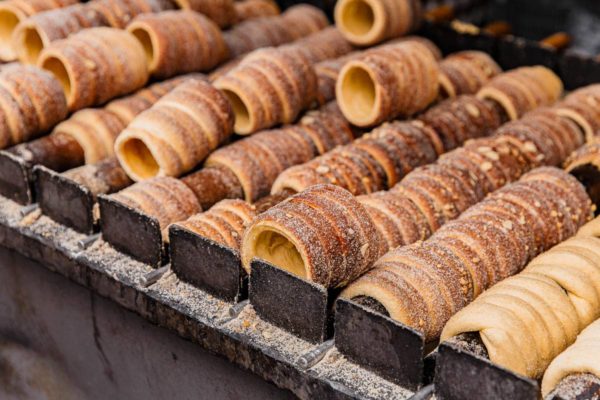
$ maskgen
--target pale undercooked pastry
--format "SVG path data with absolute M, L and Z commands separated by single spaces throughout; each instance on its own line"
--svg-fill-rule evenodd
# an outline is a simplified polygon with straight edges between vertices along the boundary
M 88 106 L 101 104 L 115 97 L 127 94 L 144 86 L 149 77 L 144 50 L 134 36 L 125 31 L 113 28 L 100 27 L 87 29 L 61 40 L 56 41 L 42 51 L 38 60 L 38 65 L 53 74 L 61 84 L 66 97 L 69 110 L 74 111 Z
M 168 227 L 171 223 L 184 220 L 197 213 L 201 212 L 201 208 L 193 191 L 181 181 L 175 178 L 169 177 L 158 177 L 134 184 L 116 193 L 109 195 L 112 199 L 138 210 L 157 219 L 164 239 L 166 240 L 168 236 Z
M 36 64 L 38 57 L 42 50 L 52 42 L 66 37 L 87 28 L 105 26 L 122 29 L 138 14 L 158 12 L 172 8 L 172 4 L 167 0 L 92 0 L 86 3 L 73 5 L 36 14 L 20 22 L 13 33 L 12 40 L 12 45 L 20 62 L 32 64 Z
M 579 332 L 600 316 L 600 238 L 579 236 L 564 242 L 535 258 L 522 273 L 502 281 L 484 293 L 473 303 L 449 320 L 442 334 L 442 340 L 467 332 L 477 332 L 486 348 L 491 361 L 508 369 L 532 378 L 540 378 L 552 360 L 574 341 Z M 549 392 L 571 367 L 577 367 L 576 362 L 569 364 L 569 356 L 559 356 L 549 371 L 543 387 L 544 394 Z M 584 373 L 585 358 L 581 358 L 581 366 Z M 581 354 L 577 349 L 573 354 Z
M 253 258 L 263 259 L 291 273 L 329 288 L 343 286 L 366 271 L 380 254 L 378 245 L 379 237 L 363 206 L 346 190 L 332 185 L 317 185 L 282 202 L 259 215 L 247 228 L 242 241 L 241 253 L 242 263 L 247 272 L 250 272 L 250 265 Z
M 208 154 L 222 143 L 232 134 L 233 124 L 233 114 L 230 104 L 221 92 L 202 79 L 189 79 L 182 83 L 155 103 L 152 107 L 138 115 L 119 136 L 115 143 L 115 152 L 122 166 L 135 182 L 157 176 L 178 176 L 190 170 L 206 158 Z
M 0 127 L 0 149 L 27 141 L 48 131 L 57 123 L 64 119 L 68 113 L 66 100 L 59 82 L 54 76 L 46 71 L 30 66 L 24 66 L 15 63 L 4 66 L 0 72 L 0 110 L 2 114 L 3 122 Z
M 522 116 L 527 112 L 544 105 L 550 105 L 559 99 L 563 91 L 563 85 L 560 79 L 554 72 L 547 68 L 542 66 L 535 66 L 531 67 L 521 67 L 499 75 L 486 84 L 477 94 L 478 97 L 495 101 L 502 106 L 506 114 L 510 120 L 515 120 Z
M 156 78 L 165 78 L 188 72 L 201 71 L 207 71 L 229 58 L 228 49 L 219 28 L 214 22 L 197 12 L 186 10 L 178 10 L 138 16 L 128 25 L 127 30 L 134 35 L 144 48 L 150 73 Z
M 421 111 L 437 98 L 439 86 L 439 69 L 437 61 L 429 47 L 417 41 L 412 40 L 397 42 L 367 50 L 358 57 L 346 63 L 340 72 L 336 84 L 336 98 L 345 117 L 353 124 L 363 127 L 373 126 L 397 117 L 407 117 Z
M 402 36 L 416 29 L 420 24 L 422 16 L 421 2 L 417 0 L 341 0 L 336 3 L 334 15 L 336 25 L 350 42 L 356 45 L 366 46 L 375 44 L 391 38 Z
M 600 320 L 597 320 L 582 331 L 578 336 L 574 344 L 569 347 L 554 359 L 544 374 L 542 382 L 542 395 L 546 396 L 565 378 L 569 375 L 587 373 L 600 377 Z
M 366 296 L 378 301 L 386 310 L 392 318 L 421 331 L 428 341 L 436 340 L 450 317 L 476 298 L 489 298 L 494 289 L 483 292 L 496 283 L 520 271 L 532 257 L 574 234 L 578 228 L 592 217 L 592 205 L 583 186 L 567 173 L 555 168 L 545 167 L 526 174 L 522 179 L 495 192 L 463 213 L 458 219 L 448 222 L 426 241 L 400 247 L 387 253 L 377 261 L 372 269 L 345 289 L 341 296 L 348 298 Z M 492 316 L 491 312 L 485 317 L 476 318 L 477 323 L 486 324 Z M 453 330 L 445 338 L 461 333 Z
M 293 5 L 280 15 L 263 17 L 241 22 L 223 33 L 224 39 L 229 49 L 230 55 L 233 58 L 262 47 L 276 46 L 294 41 L 320 31 L 329 24 L 327 17 L 320 9 L 306 4 Z
M 248 134 L 283 123 L 293 123 L 301 112 L 309 108 L 316 101 L 317 91 L 317 78 L 310 62 L 302 51 L 293 47 L 283 49 L 259 49 L 244 58 L 241 63 L 214 82 L 215 87 L 221 90 L 228 98 L 232 105 L 235 116 L 234 131 L 239 134 Z
M 440 90 L 443 97 L 454 97 L 465 94 L 474 94 L 491 79 L 502 72 L 501 68 L 497 64 L 488 54 L 480 51 L 461 51 L 450 55 L 440 63 Z
M 348 123 L 341 114 L 334 102 L 322 107 L 318 110 L 307 113 L 297 124 L 260 132 L 219 149 L 214 152 L 206 159 L 205 167 L 211 167 L 218 166 L 230 170 L 237 178 L 243 188 L 244 198 L 248 201 L 255 201 L 269 194 L 274 181 L 281 172 L 294 165 L 301 164 L 340 145 L 348 143 L 353 140 L 353 133 Z
M 194 215 L 186 220 L 176 224 L 217 243 L 223 245 L 235 250 L 239 250 L 242 235 L 247 225 L 256 217 L 257 213 L 255 207 L 245 201 L 237 199 L 231 200 L 223 200 L 216 204 L 205 212 Z
M 32 15 L 45 11 L 68 6 L 77 3 L 77 0 L 7 0 L 0 3 L 0 60 L 5 61 L 11 61 L 16 59 L 16 54 L 14 50 L 12 40 L 14 31 L 20 22 Z

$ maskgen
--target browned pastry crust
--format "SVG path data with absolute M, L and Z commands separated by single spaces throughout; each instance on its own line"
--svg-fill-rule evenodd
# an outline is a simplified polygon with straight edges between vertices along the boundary
M 575 151 L 569 157 L 564 164 L 566 171 L 572 172 L 578 169 L 589 165 L 595 168 L 600 170 L 600 142 L 591 142 L 593 143 L 588 143 Z
M 77 0 L 7 0 L 0 3 L 0 21 L 3 27 L 0 37 L 0 60 L 5 61 L 11 61 L 16 59 L 17 55 L 13 46 L 12 40 L 14 31 L 20 22 L 31 16 L 41 12 L 58 8 L 66 7 L 77 3 Z
M 322 61 L 343 56 L 350 52 L 355 48 L 344 38 L 336 27 L 330 26 L 286 45 L 279 47 L 285 49 L 290 48 L 297 49 L 303 52 L 305 56 L 312 65 Z
M 242 1 L 236 1 L 234 5 L 237 23 L 247 20 L 257 18 L 280 15 L 280 11 L 279 7 L 275 1 L 271 0 L 244 0 Z
M 507 186 L 491 194 L 484 200 L 470 208 L 457 219 L 447 223 L 427 240 L 413 245 L 400 247 L 388 253 L 376 262 L 373 269 L 353 283 L 341 295 L 346 297 L 368 296 L 374 298 L 384 306 L 391 317 L 423 332 L 428 340 L 436 339 L 451 316 L 471 302 L 480 293 L 495 283 L 518 272 L 535 256 L 575 233 L 579 226 L 592 218 L 592 204 L 583 186 L 567 173 L 559 169 L 547 167 L 535 170 L 523 176 L 520 181 Z M 532 244 L 537 241 L 540 245 L 532 249 Z
M 208 18 L 197 12 L 184 10 L 178 10 L 138 16 L 128 25 L 127 30 L 135 36 L 145 49 L 149 71 L 154 77 L 163 78 L 174 76 L 182 73 L 198 71 L 208 71 L 228 58 L 228 50 L 218 26 Z
M 217 24 L 221 28 L 225 28 L 235 23 L 237 18 L 233 0 L 174 0 L 174 1 L 180 9 L 196 11 L 206 16 Z
M 488 54 L 480 51 L 462 51 L 450 55 L 440 63 L 440 93 L 442 97 L 454 97 L 465 94 L 475 94 L 491 79 L 502 72 L 501 68 L 498 65 Z
M 125 29 L 132 19 L 138 15 L 146 13 L 154 13 L 175 8 L 173 4 L 170 0 L 93 0 L 86 5 L 90 10 L 94 10 L 100 13 L 103 17 L 105 26 L 121 29 Z
M 422 7 L 420 1 L 412 0 L 342 0 L 337 2 L 334 14 L 336 24 L 349 41 L 356 45 L 366 46 L 375 44 L 391 38 L 403 36 L 419 27 L 422 16 Z
M 0 113 L 2 120 L 0 128 L 0 149 L 27 141 L 46 132 L 67 116 L 67 104 L 60 83 L 49 73 L 38 68 L 16 64 L 11 64 L 2 68 L 0 72 Z
M 348 192 L 341 188 L 331 185 L 318 185 L 294 196 L 259 215 L 246 230 L 242 241 L 241 256 L 244 268 L 249 272 L 252 259 L 256 257 L 263 259 L 289 272 L 329 288 L 343 286 L 366 271 L 380 255 L 380 248 L 376 245 L 381 240 L 364 207 Z
M 341 115 L 335 104 L 329 104 L 316 111 L 306 114 L 296 125 L 260 132 L 242 140 L 237 141 L 214 152 L 209 156 L 205 164 L 207 167 L 220 166 L 228 169 L 236 175 L 243 188 L 244 196 L 247 201 L 255 201 L 268 194 L 274 181 L 280 173 L 291 166 L 303 163 L 337 146 L 350 142 L 353 138 L 353 134 L 348 123 Z
M 240 199 L 244 197 L 243 188 L 235 174 L 229 168 L 218 166 L 205 168 L 181 178 L 181 181 L 189 187 L 195 194 L 198 201 L 203 209 L 207 209 L 224 199 Z
M 170 79 L 152 84 L 129 95 L 109 102 L 105 107 L 105 109 L 117 115 L 126 126 L 139 114 L 149 108 L 163 96 L 172 90 L 181 83 L 188 79 L 206 79 L 204 75 L 195 73 L 180 76 Z
M 314 70 L 302 51 L 296 48 L 276 49 L 270 48 L 257 50 L 245 57 L 239 65 L 214 82 L 215 87 L 221 90 L 229 99 L 233 107 L 235 118 L 234 131 L 239 134 L 248 134 L 283 123 L 293 123 L 301 112 L 309 108 L 316 101 L 317 89 L 317 78 Z
M 586 141 L 591 141 L 596 139 L 600 134 L 600 84 L 594 84 L 579 89 L 569 94 L 560 102 L 554 107 L 559 115 L 571 119 L 583 129 L 586 135 Z
M 149 77 L 143 48 L 132 34 L 119 29 L 100 27 L 87 29 L 62 40 L 56 41 L 43 50 L 38 60 L 38 65 L 55 75 L 61 84 L 67 100 L 67 104 L 70 110 L 74 111 L 88 106 L 101 104 L 115 97 L 129 93 L 145 85 Z
M 243 233 L 246 227 L 257 215 L 257 213 L 254 206 L 242 200 L 237 199 L 235 200 L 223 200 L 216 204 L 204 213 L 197 214 L 182 222 L 176 224 L 181 226 L 216 243 L 223 245 L 235 250 L 239 250 Z
M 233 114 L 230 104 L 221 92 L 202 79 L 188 79 L 159 100 L 149 109 L 137 116 L 118 137 L 115 143 L 115 152 L 121 164 L 131 178 L 136 181 L 158 176 L 178 176 L 190 170 L 203 160 L 209 153 L 220 145 L 232 134 L 233 124 Z
M 111 157 L 92 164 L 85 165 L 77 168 L 71 169 L 63 173 L 64 176 L 74 181 L 87 188 L 95 196 L 102 194 L 108 194 L 116 192 L 129 186 L 133 183 L 120 166 L 116 158 Z
M 273 185 L 272 194 L 287 189 L 299 192 L 313 185 L 326 183 L 338 185 L 348 190 L 355 195 L 371 193 L 391 187 L 415 167 L 432 162 L 443 152 L 443 146 L 437 134 L 429 127 L 417 121 L 412 122 L 396 122 L 385 124 L 348 145 L 339 147 L 304 164 L 291 167 L 279 175 Z
M 532 67 L 521 67 L 499 75 L 486 84 L 478 93 L 477 96 L 483 99 L 488 99 L 497 102 L 504 110 L 510 120 L 516 120 L 526 113 L 538 107 L 551 104 L 558 100 L 562 94 L 563 90 L 563 84 L 556 74 L 549 69 L 542 66 L 536 66 Z
M 499 111 L 491 102 L 484 101 L 472 96 L 462 95 L 453 99 L 449 99 L 438 104 L 431 108 L 417 119 L 434 129 L 442 141 L 446 152 L 451 150 L 463 144 L 468 140 L 484 136 L 488 136 L 492 133 L 501 125 L 502 121 Z
M 407 117 L 421 111 L 437 98 L 439 85 L 438 80 L 439 70 L 437 61 L 427 46 L 416 41 L 403 41 L 382 46 L 366 51 L 358 58 L 348 62 L 340 72 L 336 85 L 336 97 L 342 111 L 350 122 L 361 127 L 373 126 L 400 116 Z
M 166 177 L 159 177 L 137 183 L 111 195 L 112 199 L 129 206 L 157 219 L 159 223 L 163 236 L 164 241 L 168 237 L 167 232 L 168 226 L 172 223 L 185 220 L 195 214 L 201 212 L 201 208 L 194 194 L 186 185 L 176 178 Z
M 279 16 L 264 17 L 242 22 L 236 25 L 231 29 L 223 33 L 224 38 L 230 52 L 231 57 L 236 57 L 262 47 L 276 46 L 294 41 L 319 31 L 329 25 L 326 15 L 318 8 L 305 4 L 300 4 L 289 8 Z
M 32 16 L 19 23 L 15 29 L 12 40 L 12 45 L 20 62 L 30 64 L 36 64 L 39 56 L 43 48 L 48 46 L 53 41 L 65 38 L 71 34 L 78 32 L 86 28 L 102 26 L 105 25 L 105 19 L 99 12 L 83 4 L 73 4 L 73 5 L 40 13 Z

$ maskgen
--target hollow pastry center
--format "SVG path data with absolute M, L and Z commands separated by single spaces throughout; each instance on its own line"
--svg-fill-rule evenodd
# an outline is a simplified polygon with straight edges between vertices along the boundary
M 145 30 L 140 28 L 136 28 L 131 31 L 132 35 L 133 34 L 143 47 L 148 65 L 153 65 L 154 61 L 154 47 L 152 39 L 149 33 Z
M 375 18 L 373 10 L 370 4 L 363 0 L 352 0 L 347 2 L 341 13 L 341 23 L 344 29 L 355 35 L 366 35 L 373 27 L 375 22 Z
M 243 133 L 249 131 L 251 128 L 251 118 L 249 110 L 242 98 L 232 91 L 227 89 L 222 89 L 222 91 L 230 101 L 234 114 L 235 118 L 234 129 L 237 132 L 241 132 Z
M 12 34 L 19 22 L 19 19 L 17 15 L 11 11 L 7 10 L 0 10 L 0 45 L 7 46 L 11 46 L 11 40 Z
M 344 105 L 348 112 L 352 115 L 354 119 L 363 120 L 369 118 L 373 111 L 376 101 L 376 91 L 375 84 L 369 73 L 363 68 L 359 66 L 351 66 L 344 75 L 341 87 L 341 94 Z
M 22 56 L 24 57 L 24 61 L 31 64 L 35 64 L 40 54 L 44 47 L 43 41 L 36 29 L 32 27 L 29 27 L 24 30 L 21 45 Z
M 150 150 L 142 140 L 135 138 L 130 138 L 123 142 L 120 147 L 120 154 L 122 160 L 131 171 L 141 179 L 148 179 L 154 177 L 158 174 L 160 168 L 155 158 Z
M 278 232 L 270 231 L 263 231 L 258 235 L 254 244 L 253 253 L 255 257 L 262 259 L 276 266 L 302 278 L 306 278 L 306 271 L 304 262 L 300 254 L 293 243 L 286 237 Z
M 43 61 L 42 68 L 52 73 L 62 86 L 64 92 L 67 99 L 72 99 L 72 86 L 71 77 L 66 67 L 62 61 L 58 58 L 54 57 L 49 57 Z

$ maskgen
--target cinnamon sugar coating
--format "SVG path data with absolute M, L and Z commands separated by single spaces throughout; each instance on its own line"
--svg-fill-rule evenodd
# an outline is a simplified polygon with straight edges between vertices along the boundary
M 437 61 L 429 47 L 415 40 L 408 40 L 380 46 L 363 52 L 361 56 L 346 63 L 340 72 L 336 84 L 336 97 L 342 111 L 348 120 L 355 125 L 363 127 L 374 126 L 397 117 L 407 117 L 421 111 L 437 98 L 439 85 L 438 81 L 439 69 Z
M 236 22 L 237 18 L 236 11 L 234 5 L 234 0 L 174 0 L 179 9 L 195 11 L 204 15 L 216 23 L 221 28 L 225 28 L 230 26 Z
M 466 94 L 475 94 L 490 80 L 502 72 L 501 68 L 498 65 L 488 54 L 480 51 L 462 51 L 451 54 L 440 63 L 440 93 L 442 97 L 454 97 Z
M 244 198 L 248 201 L 255 201 L 268 194 L 275 180 L 279 174 L 291 166 L 303 163 L 338 146 L 350 142 L 353 138 L 353 134 L 348 123 L 339 112 L 335 103 L 331 103 L 316 111 L 307 113 L 296 125 L 285 126 L 281 128 L 260 132 L 226 146 L 214 152 L 206 159 L 205 167 L 221 166 L 233 172 L 243 187 Z
M 24 66 L 15 63 L 4 66 L 0 72 L 0 107 L 2 122 L 0 129 L 0 149 L 27 141 L 46 132 L 66 117 L 68 112 L 66 100 L 59 82 L 49 72 L 30 66 Z
M 236 23 L 247 20 L 252 19 L 279 15 L 280 11 L 279 7 L 275 1 L 271 0 L 245 0 L 241 1 L 235 1 L 234 6 L 236 17 Z
M 166 177 L 158 177 L 134 184 L 114 194 L 110 195 L 111 199 L 115 200 L 138 210 L 158 220 L 163 236 L 163 240 L 167 239 L 167 231 L 169 224 L 180 221 L 183 221 L 195 214 L 201 212 L 201 208 L 194 194 L 186 185 L 176 178 Z
M 421 1 L 411 0 L 341 0 L 336 3 L 334 14 L 335 23 L 340 29 L 349 41 L 356 45 L 365 46 L 373 45 L 382 41 L 402 36 L 415 30 L 420 26 L 422 15 Z
M 133 34 L 145 48 L 149 70 L 152 76 L 161 79 L 189 72 L 200 71 L 207 71 L 229 58 L 228 49 L 220 30 L 215 23 L 200 13 L 187 10 L 178 10 L 138 16 L 127 26 L 127 30 Z
M 343 286 L 366 271 L 381 254 L 379 247 L 375 245 L 380 239 L 364 207 L 348 192 L 341 188 L 331 185 L 317 185 L 282 202 L 256 217 L 244 234 L 241 251 L 242 262 L 245 269 L 249 271 L 251 260 L 255 257 L 262 258 L 285 270 L 326 287 L 336 287 Z
M 239 134 L 248 134 L 283 123 L 293 123 L 301 112 L 312 106 L 316 99 L 317 93 L 317 78 L 314 70 L 309 60 L 302 51 L 294 47 L 289 47 L 284 49 L 260 49 L 245 57 L 240 64 L 215 81 L 214 85 L 226 94 L 232 104 L 235 115 L 234 131 Z
M 87 29 L 61 40 L 56 41 L 42 51 L 38 60 L 38 65 L 55 75 L 61 84 L 66 97 L 69 110 L 74 111 L 88 106 L 101 104 L 113 98 L 130 93 L 146 84 L 149 76 L 143 48 L 133 36 L 125 31 L 113 28 L 98 27 Z
M 235 250 L 239 250 L 242 236 L 247 225 L 256 217 L 257 213 L 254 206 L 242 200 L 222 200 L 205 212 L 194 215 L 186 220 L 177 224 L 195 233 L 220 244 Z
M 556 168 L 546 167 L 537 169 L 525 175 L 518 181 L 502 188 L 470 208 L 456 219 L 445 224 L 426 241 L 399 247 L 385 255 L 376 262 L 373 269 L 353 283 L 341 294 L 346 297 L 371 296 L 384 305 L 391 317 L 422 331 L 429 341 L 438 337 L 448 319 L 490 286 L 518 272 L 535 256 L 574 234 L 579 227 L 592 218 L 592 205 L 583 186 L 567 173 Z M 413 298 L 411 308 L 407 308 L 401 297 L 412 295 L 415 291 L 421 295 Z M 571 196 L 563 195 L 570 190 Z M 385 279 L 381 271 L 386 271 Z
M 492 100 L 498 103 L 504 110 L 510 120 L 515 120 L 521 117 L 526 113 L 538 107 L 552 104 L 559 99 L 563 91 L 563 84 L 553 71 L 543 66 L 535 66 L 531 67 L 520 67 L 497 76 L 485 85 L 477 94 L 479 98 Z
M 14 30 L 18 26 L 19 22 L 23 21 L 29 17 L 42 12 L 65 7 L 78 3 L 78 0 L 8 0 L 0 3 L 0 12 L 5 18 L 5 27 L 3 32 L 0 36 L 0 61 L 14 61 L 17 57 L 12 41 Z
M 569 94 L 561 101 L 554 106 L 558 114 L 572 120 L 580 126 L 584 131 L 586 135 L 586 141 L 594 141 L 600 134 L 600 84 L 593 84 L 574 91 Z
M 96 0 L 86 3 L 76 4 L 63 8 L 43 12 L 32 16 L 20 22 L 15 29 L 11 44 L 16 51 L 19 61 L 24 63 L 35 64 L 42 49 L 50 45 L 54 41 L 66 38 L 70 35 L 88 28 L 105 26 L 124 29 L 133 18 L 143 13 L 154 13 L 173 8 L 172 4 L 165 0 L 137 0 L 133 1 L 115 0 Z
M 156 176 L 178 176 L 190 170 L 206 158 L 208 154 L 222 143 L 232 134 L 233 122 L 233 113 L 230 105 L 224 95 L 209 83 L 201 79 L 188 79 L 156 102 L 152 107 L 138 115 L 119 136 L 115 143 L 115 152 L 121 164 L 131 178 L 135 181 L 146 179 Z
M 324 29 L 329 23 L 326 16 L 320 9 L 306 4 L 292 6 L 277 16 L 267 16 L 244 21 L 236 25 L 229 30 L 223 32 L 224 39 L 229 49 L 230 56 L 234 58 L 262 47 L 276 46 L 294 41 Z

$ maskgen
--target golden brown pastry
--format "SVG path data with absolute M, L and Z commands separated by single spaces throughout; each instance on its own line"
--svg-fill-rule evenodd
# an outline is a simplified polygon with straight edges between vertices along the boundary
M 377 245 L 380 239 L 363 206 L 348 192 L 341 188 L 331 185 L 318 185 L 291 197 L 256 217 L 246 230 L 242 242 L 241 253 L 242 263 L 247 272 L 250 272 L 250 265 L 253 258 L 263 259 L 295 275 L 322 285 L 328 288 L 340 287 L 364 273 L 380 255 L 380 249 Z
M 598 320 L 584 329 L 578 336 L 575 342 L 551 362 L 543 376 L 542 385 L 542 395 L 546 396 L 557 387 L 561 380 L 572 374 L 579 374 L 588 373 L 600 377 L 600 345 L 600 320 Z M 600 264 L 596 267 L 600 268 Z
M 67 178 L 78 183 L 86 188 L 95 196 L 102 194 L 108 194 L 116 192 L 125 188 L 133 184 L 125 172 L 120 166 L 116 158 L 112 157 L 101 160 L 97 163 L 85 165 L 63 172 L 62 175 Z
M 274 181 L 280 173 L 291 166 L 301 164 L 340 145 L 348 143 L 353 139 L 353 134 L 348 123 L 341 114 L 335 103 L 331 103 L 316 111 L 307 113 L 296 125 L 285 126 L 280 129 L 267 130 L 235 142 L 212 153 L 206 161 L 205 166 L 210 167 L 218 166 L 226 168 L 234 173 L 243 188 L 244 198 L 251 202 L 268 195 Z
M 195 194 L 198 201 L 203 209 L 207 209 L 224 199 L 239 199 L 244 198 L 243 189 L 235 174 L 229 168 L 218 166 L 204 168 L 190 174 L 181 178 L 181 181 L 189 187 Z
M 305 56 L 312 65 L 322 61 L 343 56 L 352 51 L 353 49 L 352 45 L 344 38 L 336 27 L 331 26 L 290 43 L 279 48 L 281 49 L 292 48 L 297 49 L 303 52 Z
M 173 4 L 170 0 L 92 0 L 85 5 L 90 9 L 99 12 L 103 17 L 106 22 L 104 26 L 121 29 L 125 29 L 132 19 L 138 15 L 146 13 L 153 13 L 175 8 Z
M 80 31 L 86 28 L 102 26 L 106 23 L 103 16 L 97 11 L 88 7 L 83 4 L 75 4 L 67 7 L 56 9 L 36 14 L 20 22 L 15 29 L 12 39 L 12 45 L 20 62 L 35 65 L 42 50 L 55 40 L 63 39 L 72 34 Z
M 437 61 L 427 45 L 411 40 L 377 47 L 364 52 L 362 56 L 348 62 L 340 72 L 336 85 L 336 98 L 344 115 L 351 123 L 362 127 L 373 126 L 398 117 L 407 117 L 421 111 L 437 98 L 439 85 L 438 80 L 439 70 Z
M 228 58 L 228 50 L 218 26 L 212 21 L 201 14 L 193 11 L 178 10 L 138 16 L 128 25 L 127 30 L 135 36 L 144 48 L 150 73 L 157 78 L 165 78 L 189 72 L 210 70 Z
M 134 181 L 138 181 L 158 176 L 178 176 L 190 170 L 203 160 L 213 150 L 226 140 L 232 133 L 234 117 L 231 107 L 225 96 L 209 83 L 201 79 L 189 79 L 182 83 L 155 103 L 151 108 L 138 115 L 119 136 L 115 144 L 115 152 L 122 166 Z
M 186 185 L 176 178 L 168 177 L 158 177 L 137 183 L 111 195 L 112 199 L 138 210 L 157 219 L 161 229 L 164 241 L 168 238 L 168 226 L 172 223 L 185 220 L 195 214 L 201 212 L 201 208 L 193 192 Z
M 535 66 L 531 67 L 521 67 L 499 75 L 486 84 L 476 95 L 483 99 L 488 99 L 497 102 L 504 110 L 510 120 L 516 120 L 522 116 L 527 112 L 544 105 L 550 105 L 559 99 L 563 91 L 563 85 L 560 79 L 554 72 L 547 68 L 542 66 Z
M 61 84 L 66 97 L 69 110 L 74 111 L 88 106 L 101 104 L 115 97 L 127 94 L 144 86 L 149 77 L 144 50 L 134 36 L 123 30 L 112 28 L 99 27 L 87 29 L 62 40 L 56 41 L 42 51 L 38 60 L 38 65 L 53 74 Z
M 572 92 L 568 95 L 554 107 L 560 115 L 571 119 L 577 123 L 585 132 L 587 141 L 594 141 L 600 134 L 600 84 L 594 84 L 579 89 Z
M 235 116 L 234 132 L 243 135 L 284 123 L 293 123 L 301 112 L 312 106 L 316 99 L 317 91 L 317 77 L 309 61 L 302 51 L 295 48 L 279 49 L 269 48 L 257 50 L 244 58 L 240 64 L 215 81 L 214 85 L 224 93 L 232 104 Z
M 245 0 L 241 1 L 236 1 L 234 5 L 237 23 L 247 20 L 252 19 L 271 16 L 275 16 L 280 14 L 280 9 L 276 2 L 272 0 Z
M 225 28 L 235 23 L 237 18 L 233 0 L 174 0 L 174 1 L 180 9 L 196 11 L 204 15 L 215 22 L 220 28 Z
M 58 8 L 66 7 L 79 2 L 76 0 L 7 0 L 0 3 L 0 60 L 5 61 L 10 61 L 15 60 L 17 56 L 12 45 L 12 36 L 15 29 L 19 23 L 28 17 L 41 12 Z
M 0 109 L 2 120 L 0 128 L 0 149 L 24 142 L 49 131 L 54 125 L 64 119 L 68 115 L 67 103 L 60 84 L 50 73 L 35 67 L 11 64 L 3 67 L 0 73 Z
M 423 332 L 427 340 L 433 340 L 438 337 L 449 318 L 494 284 L 520 271 L 532 257 L 574 234 L 592 215 L 592 205 L 583 186 L 567 173 L 555 168 L 547 167 L 532 171 L 520 180 L 493 193 L 484 200 L 470 208 L 457 219 L 447 223 L 426 241 L 400 247 L 381 257 L 370 271 L 347 288 L 341 295 L 348 298 L 363 296 L 371 297 L 383 305 L 391 317 Z M 484 293 L 480 298 L 487 297 L 492 290 Z
M 324 29 L 329 23 L 327 17 L 320 9 L 306 4 L 299 4 L 289 8 L 279 16 L 263 17 L 241 22 L 222 34 L 229 49 L 230 56 L 234 58 L 262 47 L 276 46 L 294 41 Z
M 440 63 L 440 90 L 442 97 L 454 97 L 465 94 L 475 94 L 491 79 L 502 72 L 501 68 L 498 65 L 488 54 L 480 51 L 461 51 L 450 55 Z
M 338 147 L 331 151 L 304 164 L 292 167 L 281 173 L 273 185 L 272 194 L 287 189 L 300 192 L 313 185 L 328 183 L 342 187 L 356 195 L 369 193 L 390 188 L 415 167 L 432 162 L 444 151 L 442 143 L 433 129 L 417 121 L 411 122 L 396 122 L 385 124 L 368 134 L 345 146 Z
M 223 200 L 216 204 L 205 212 L 194 215 L 186 220 L 177 224 L 195 233 L 220 244 L 235 250 L 239 250 L 242 236 L 246 227 L 257 215 L 255 207 L 246 201 L 235 199 L 237 200 Z
M 336 25 L 350 42 L 356 45 L 365 46 L 373 45 L 385 40 L 402 36 L 418 28 L 420 24 L 422 16 L 421 2 L 416 0 L 341 0 L 336 3 L 334 15 Z

